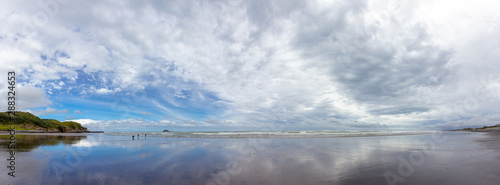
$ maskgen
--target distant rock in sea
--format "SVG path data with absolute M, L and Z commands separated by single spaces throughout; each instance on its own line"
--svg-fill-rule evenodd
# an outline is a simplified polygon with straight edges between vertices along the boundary
M 164 132 L 168 132 L 170 131 L 166 129 L 164 130 L 162 131 Z

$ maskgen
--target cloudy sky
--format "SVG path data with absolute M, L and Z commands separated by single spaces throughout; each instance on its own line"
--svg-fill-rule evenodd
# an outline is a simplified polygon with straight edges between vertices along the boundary
M 261 0 L 243 1 L 237 0 L 99 1 L 51 0 L 30 1 L 1 1 L 0 12 L 0 73 L 6 76 L 8 71 L 15 71 L 17 80 L 16 91 L 17 110 L 28 111 L 43 118 L 78 121 L 91 129 L 111 131 L 172 129 L 185 130 L 436 130 L 500 124 L 500 3 L 491 0 L 457 1 L 436 0 L 410 1 L 389 0 L 359 1 L 354 0 L 314 1 L 289 0 L 275 1 Z M 7 80 L 0 81 L 0 94 L 7 95 Z M 7 97 L 0 99 L 0 108 L 7 111 Z

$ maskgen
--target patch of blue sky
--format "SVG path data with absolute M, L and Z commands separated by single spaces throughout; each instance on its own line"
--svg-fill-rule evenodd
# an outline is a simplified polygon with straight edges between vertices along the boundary
M 59 110 L 67 109 L 68 113 L 60 113 L 40 116 L 43 118 L 52 118 L 60 120 L 67 118 L 82 119 L 90 117 L 95 120 L 119 120 L 132 118 L 133 119 L 142 119 L 150 121 L 155 121 L 163 119 L 166 117 L 175 117 L 181 119 L 187 119 L 199 121 L 206 119 L 214 119 L 225 110 L 223 100 L 217 97 L 214 93 L 204 90 L 194 83 L 180 83 L 181 89 L 177 88 L 178 82 L 171 81 L 176 86 L 170 86 L 166 84 L 154 87 L 147 87 L 142 90 L 133 92 L 129 91 L 124 91 L 107 94 L 98 94 L 89 92 L 92 86 L 96 89 L 103 88 L 112 89 L 111 84 L 105 80 L 108 76 L 102 73 L 86 73 L 82 71 L 78 71 L 78 77 L 75 82 L 68 79 L 63 78 L 59 80 L 53 80 L 54 84 L 58 84 L 61 80 L 65 85 L 61 88 L 51 90 L 50 100 L 54 103 L 50 106 Z M 38 108 L 42 110 L 46 108 Z M 78 111 L 82 113 L 74 113 Z
M 149 99 L 155 110 L 153 111 L 159 111 L 159 114 L 169 116 L 173 116 L 185 119 L 200 120 L 207 119 L 215 117 L 225 110 L 225 106 L 219 103 L 221 100 L 214 94 L 208 91 L 192 86 L 192 88 L 182 90 L 182 95 L 178 94 L 174 88 L 146 88 L 145 93 L 148 99 Z

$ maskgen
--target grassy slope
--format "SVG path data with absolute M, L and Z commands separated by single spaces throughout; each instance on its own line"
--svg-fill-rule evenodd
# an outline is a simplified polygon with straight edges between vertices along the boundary
M 62 122 L 52 119 L 42 119 L 28 112 L 24 112 L 16 111 L 15 114 L 15 122 L 12 122 L 9 116 L 8 112 L 0 112 L 0 130 L 8 130 L 10 127 L 15 126 L 17 130 L 35 130 L 36 128 L 49 129 L 53 129 L 61 131 L 62 130 L 75 130 L 73 129 L 82 130 L 86 128 L 75 122 L 68 121 Z

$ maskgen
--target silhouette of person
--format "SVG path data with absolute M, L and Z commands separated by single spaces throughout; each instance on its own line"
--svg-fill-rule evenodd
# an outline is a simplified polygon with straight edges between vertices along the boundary
M 133 141 L 134 140 L 134 136 L 132 136 Z

